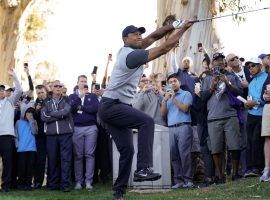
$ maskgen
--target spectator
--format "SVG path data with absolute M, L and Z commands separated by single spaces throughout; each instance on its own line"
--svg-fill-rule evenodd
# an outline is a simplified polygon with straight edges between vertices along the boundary
M 152 82 L 152 84 L 144 85 L 143 89 L 136 95 L 135 95 L 133 100 L 132 102 L 132 106 L 137 109 L 142 111 L 147 114 L 154 119 L 155 124 L 160 124 L 158 125 L 166 126 L 166 122 L 164 117 L 161 116 L 160 111 L 160 106 L 161 108 L 164 93 L 161 89 L 160 84 L 156 82 Z
M 73 123 L 71 111 L 71 107 L 69 103 L 68 98 L 62 96 L 62 89 L 63 85 L 57 80 L 53 82 L 52 89 L 52 97 L 50 97 L 45 101 L 44 105 L 41 110 L 41 118 L 44 122 L 44 131 L 47 136 L 47 143 L 48 165 L 48 181 L 47 186 L 52 190 L 56 190 L 61 188 L 63 192 L 69 192 L 71 168 L 72 152 L 72 143 Z
M 263 170 L 264 164 L 263 149 L 264 139 L 261 135 L 261 128 L 263 108 L 264 103 L 261 99 L 261 95 L 263 87 L 263 85 L 267 78 L 268 74 L 262 70 L 262 66 L 258 58 L 248 60 L 247 63 L 248 67 L 253 78 L 248 87 L 248 101 L 244 104 L 248 108 L 247 125 L 246 127 L 247 131 L 247 172 L 245 173 L 245 177 L 261 176 L 261 170 Z
M 8 86 L 6 86 L 5 89 L 5 95 L 6 97 L 10 97 L 14 91 L 14 89 Z
M 263 53 L 261 54 L 257 57 L 261 59 L 262 69 L 264 71 L 268 73 L 270 69 L 270 54 L 265 54 Z
M 28 104 L 22 104 L 20 109 L 21 111 L 21 119 L 16 122 L 15 129 L 16 135 L 18 139 L 17 152 L 17 162 L 18 168 L 17 172 L 18 176 L 18 189 L 29 190 L 33 189 L 32 188 L 32 183 L 34 163 L 36 151 L 35 135 L 37 134 L 38 130 L 37 123 L 33 116 L 34 111 L 35 111 L 33 103 L 29 102 Z
M 239 126 L 236 109 L 231 106 L 230 94 L 235 96 L 242 95 L 242 89 L 241 84 L 238 78 L 233 74 L 225 70 L 225 56 L 221 53 L 215 53 L 212 60 L 213 64 L 213 73 L 205 77 L 202 84 L 202 89 L 201 96 L 202 100 L 207 102 L 208 118 L 208 130 L 210 141 L 211 152 L 213 156 L 214 161 L 218 176 L 216 181 L 219 184 L 225 183 L 225 179 L 224 174 L 222 168 L 222 154 L 226 137 L 227 144 L 232 156 L 233 169 L 232 180 L 236 180 L 240 178 L 238 174 L 239 161 L 240 155 L 239 130 Z
M 188 188 L 193 186 L 192 180 L 191 157 L 192 141 L 193 137 L 191 125 L 190 107 L 192 103 L 192 96 L 190 92 L 186 91 L 180 89 L 180 83 L 179 78 L 177 74 L 173 74 L 168 77 L 167 81 L 172 87 L 172 89 L 167 91 L 165 95 L 161 109 L 162 116 L 167 115 L 168 121 L 169 132 L 170 140 L 170 145 L 171 159 L 174 175 L 174 181 L 175 185 L 172 186 L 172 189 L 176 189 L 181 187 Z
M 265 141 L 264 142 L 264 155 L 265 165 L 263 173 L 259 180 L 262 182 L 269 182 L 270 180 L 270 122 L 269 124 L 270 116 L 270 75 L 268 75 L 268 77 L 264 84 L 261 97 L 262 101 L 265 101 L 265 104 L 263 109 L 262 122 L 262 129 L 261 136 L 264 137 Z
M 22 89 L 17 77 L 12 69 L 8 69 L 8 75 L 12 78 L 15 84 L 15 90 L 13 94 L 9 97 L 5 97 L 5 86 L 2 84 L 0 84 L 0 156 L 2 157 L 3 169 L 2 178 L 2 182 L 1 187 L 4 192 L 8 192 L 11 186 L 12 179 L 13 155 L 14 150 L 15 146 L 14 141 L 15 132 L 14 127 L 14 107 L 18 101 L 21 95 L 22 91 Z
M 92 189 L 92 185 L 95 165 L 95 153 L 97 138 L 97 120 L 96 120 L 98 108 L 98 97 L 92 93 L 88 93 L 88 88 L 84 88 L 87 84 L 87 77 L 84 75 L 80 75 L 77 82 L 78 88 L 75 93 L 70 95 L 69 98 L 71 106 L 74 123 L 73 143 L 74 151 L 74 165 L 76 186 L 75 187 L 76 190 L 82 189 L 82 184 L 86 184 L 86 189 Z M 85 158 L 85 176 L 83 175 L 84 169 L 84 156 Z
M 106 129 L 104 124 L 101 121 L 98 115 L 97 116 L 97 120 L 98 134 L 96 151 L 95 156 L 95 164 L 94 183 L 100 182 L 99 181 L 99 179 L 103 183 L 107 182 L 110 178 L 110 173 L 112 169 L 112 142 L 111 138 Z M 92 88 L 92 93 L 96 94 L 98 96 L 98 100 L 100 101 L 104 92 L 104 88 L 101 87 L 99 90 L 94 84 Z
M 34 188 L 37 189 L 42 187 L 44 179 L 46 160 L 47 155 L 46 146 L 46 136 L 44 132 L 44 123 L 41 119 L 41 109 L 44 105 L 44 103 L 47 97 L 47 91 L 44 85 L 38 85 L 34 88 L 36 89 L 37 98 L 35 102 L 35 118 L 37 122 L 38 128 L 38 133 L 39 134 L 35 135 L 36 143 L 37 150 L 35 167 L 34 172 Z
M 249 71 L 248 66 L 242 66 L 238 56 L 232 53 L 231 53 L 226 56 L 227 65 L 231 68 L 231 72 L 235 74 L 238 78 L 241 83 L 243 90 L 243 97 L 247 99 L 248 91 L 248 86 L 250 81 L 252 80 L 251 75 Z M 242 106 L 236 111 L 239 112 L 243 116 L 243 120 L 239 120 L 240 132 L 240 145 L 241 151 L 240 155 L 241 167 L 242 174 L 246 174 L 245 173 L 247 169 L 247 156 L 246 158 L 247 140 L 246 126 L 247 118 L 247 109 L 244 108 L 243 103 Z M 230 158 L 229 160 L 228 158 L 227 165 L 229 162 Z

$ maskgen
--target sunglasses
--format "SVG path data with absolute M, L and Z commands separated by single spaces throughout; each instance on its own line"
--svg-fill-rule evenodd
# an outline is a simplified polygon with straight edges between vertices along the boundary
M 64 86 L 60 85 L 55 85 L 52 87 L 58 88 L 62 88 Z
M 254 64 L 249 64 L 248 67 L 249 69 L 254 68 L 258 65 Z
M 238 61 L 238 56 L 236 56 L 232 58 L 228 61 L 232 62 L 236 60 L 237 59 Z

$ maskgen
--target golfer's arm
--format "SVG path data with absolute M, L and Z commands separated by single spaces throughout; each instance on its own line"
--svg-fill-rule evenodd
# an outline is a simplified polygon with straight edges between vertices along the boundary
M 157 47 L 152 48 L 147 51 L 149 51 L 148 58 L 147 62 L 151 61 L 170 51 L 179 41 L 179 40 L 187 29 L 189 28 L 185 27 L 182 27 L 182 28 L 175 30 L 167 40 L 159 46 Z
M 157 30 L 153 32 L 142 40 L 142 48 L 144 48 L 144 49 L 148 47 L 154 43 L 156 41 L 160 39 L 166 35 L 168 33 L 174 30 L 174 27 L 171 25 L 167 25 L 162 27 L 157 29 Z

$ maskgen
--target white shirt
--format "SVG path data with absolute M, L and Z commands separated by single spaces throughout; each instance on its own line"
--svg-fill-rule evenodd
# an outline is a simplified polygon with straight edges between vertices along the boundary
M 246 80 L 245 74 L 242 66 L 241 67 L 241 71 L 239 72 L 234 72 L 237 76 L 241 82 L 245 80 Z

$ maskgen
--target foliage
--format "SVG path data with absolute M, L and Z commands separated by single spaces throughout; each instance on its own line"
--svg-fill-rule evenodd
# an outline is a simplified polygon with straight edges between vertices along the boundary
M 219 11 L 220 13 L 230 10 L 228 11 L 232 11 L 234 13 L 246 11 L 246 10 L 251 7 L 247 4 L 247 1 L 243 0 L 219 0 Z M 233 20 L 239 22 L 237 23 L 243 22 L 247 19 L 241 15 L 233 15 Z M 256 3 L 256 1 L 262 1 L 260 0 L 254 0 L 254 3 Z
M 54 13 L 48 8 L 42 6 L 44 5 L 40 5 L 31 10 L 30 14 L 27 16 L 25 24 L 26 28 L 24 35 L 25 40 L 30 43 L 42 40 L 42 35 L 41 37 L 40 31 L 46 29 L 46 18 L 49 14 L 50 15 Z M 50 0 L 47 0 L 41 3 L 45 4 L 49 4 L 47 2 Z

